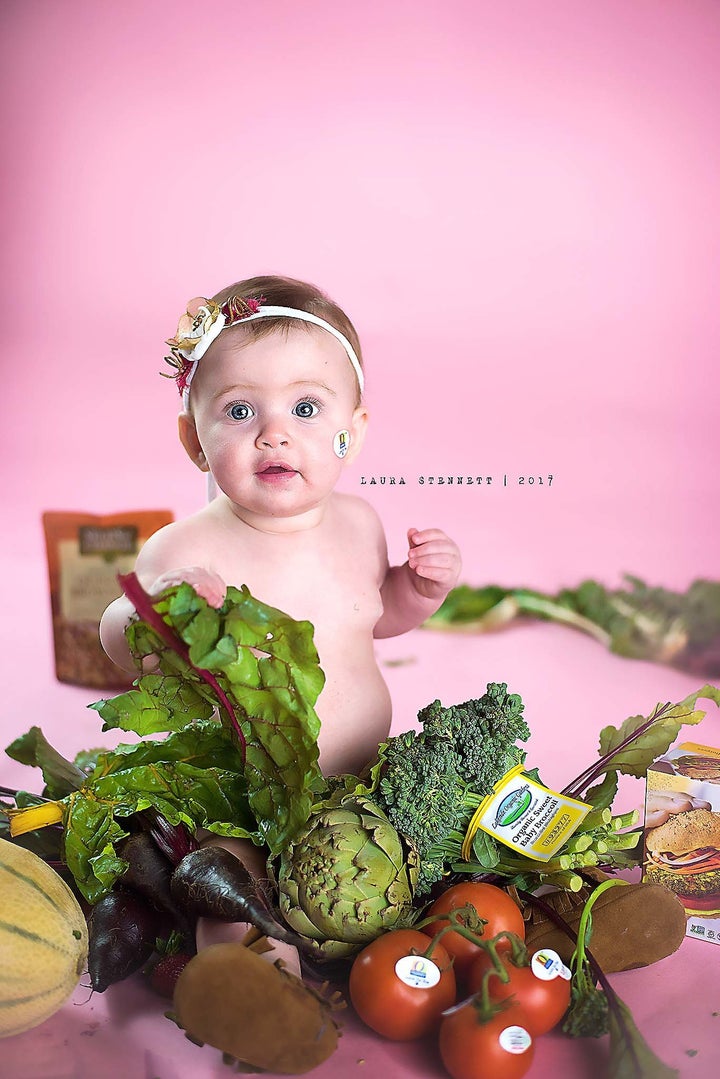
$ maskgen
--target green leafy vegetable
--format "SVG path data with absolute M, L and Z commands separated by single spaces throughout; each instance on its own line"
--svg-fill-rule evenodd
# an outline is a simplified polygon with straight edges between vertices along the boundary
M 247 787 L 247 799 L 264 841 L 273 853 L 280 851 L 307 821 L 321 777 L 317 761 L 319 721 L 313 707 L 324 682 L 309 622 L 299 622 L 253 598 L 248 589 L 228 588 L 225 602 L 219 610 L 208 605 L 187 583 L 166 591 L 159 599 L 150 600 L 133 575 L 120 580 L 141 617 L 128 628 L 128 642 L 140 669 L 144 658 L 155 655 L 160 673 L 141 677 L 136 688 L 112 700 L 94 705 L 104 720 L 104 729 L 119 727 L 143 736 L 163 730 L 179 731 L 191 720 L 208 717 L 216 706 L 221 722 L 235 738 Z
M 608 776 L 619 773 L 627 774 L 642 778 L 652 763 L 666 752 L 675 740 L 682 726 L 698 724 L 706 713 L 695 707 L 699 698 L 711 700 L 720 706 L 720 690 L 708 684 L 676 704 L 658 704 L 650 717 L 635 716 L 629 718 L 618 728 L 607 726 L 600 731 L 600 758 L 566 787 L 563 792 L 573 797 L 581 797 L 590 783 L 604 774 Z
M 47 740 L 39 727 L 33 726 L 28 732 L 15 740 L 6 750 L 8 756 L 20 763 L 41 769 L 46 788 L 46 793 L 49 798 L 59 798 L 81 787 L 86 778 L 86 773 L 75 763 L 67 761 Z
M 272 853 L 280 852 L 305 825 L 322 778 L 317 764 L 319 721 L 313 707 L 324 681 L 308 622 L 298 622 L 254 599 L 247 589 L 229 589 L 222 609 L 212 608 L 185 583 L 151 600 L 133 575 L 121 580 L 140 615 L 127 630 L 129 645 L 140 670 L 146 657 L 156 656 L 157 672 L 140 676 L 133 690 L 92 706 L 104 720 L 104 730 L 119 729 L 140 735 L 140 743 L 87 754 L 75 764 L 65 760 L 35 727 L 7 748 L 13 758 L 42 769 L 48 792 L 62 811 L 65 859 L 85 897 L 93 904 L 110 889 L 127 866 L 117 850 L 128 834 L 129 818 L 149 811 L 172 827 L 204 828 L 217 834 L 245 837 L 268 846 Z M 167 731 L 165 738 L 148 737 Z
M 508 693 L 506 684 L 489 684 L 484 698 L 446 709 L 437 700 L 417 715 L 423 730 L 405 732 L 382 743 L 366 784 L 352 777 L 339 777 L 345 790 L 371 795 L 397 830 L 411 840 L 421 857 L 417 894 L 421 896 L 448 872 L 496 875 L 531 891 L 543 884 L 577 892 L 583 885 L 582 871 L 599 866 L 613 871 L 638 865 L 641 859 L 639 813 L 612 814 L 619 773 L 643 776 L 650 764 L 669 748 L 683 725 L 699 723 L 705 713 L 696 706 L 701 697 L 720 705 L 720 690 L 708 684 L 676 704 L 658 704 L 649 717 L 630 717 L 618 728 L 608 726 L 601 731 L 599 758 L 564 789 L 564 794 L 584 800 L 593 809 L 550 861 L 541 861 L 510 850 L 481 829 L 473 836 L 471 860 L 462 859 L 463 841 L 475 809 L 498 781 L 513 765 L 525 762 L 525 753 L 514 743 L 529 738 L 520 697 Z
M 538 618 L 568 625 L 591 635 L 612 651 L 625 657 L 645 659 L 673 666 L 691 673 L 712 677 L 720 676 L 720 581 L 697 579 L 684 593 L 649 586 L 638 577 L 625 576 L 626 587 L 611 591 L 595 580 L 584 580 L 576 589 L 563 589 L 554 596 L 526 588 L 508 589 L 494 585 L 478 588 L 463 585 L 451 591 L 441 608 L 425 624 L 431 628 L 476 631 L 494 630 L 522 617 Z
M 148 809 L 156 810 L 171 825 L 183 824 L 192 830 L 202 827 L 220 834 L 242 836 L 261 842 L 256 821 L 249 809 L 247 788 L 236 746 L 229 732 L 215 721 L 200 721 L 161 740 L 146 739 L 136 745 L 123 745 L 99 755 L 95 767 L 81 787 L 58 801 L 63 809 L 64 839 L 64 858 L 85 898 L 92 903 L 97 902 L 124 872 L 127 864 L 115 851 L 129 833 L 124 819 Z
M 520 696 L 507 693 L 507 685 L 490 683 L 484 697 L 445 709 L 437 700 L 418 713 L 422 731 L 407 731 L 381 744 L 368 791 L 396 829 L 414 844 L 420 857 L 420 871 L 416 892 L 421 896 L 446 873 L 448 864 L 459 856 L 466 829 L 474 811 L 493 786 L 510 768 L 524 761 L 525 755 L 514 743 L 530 737 L 530 730 L 522 717 L 523 705 Z M 485 834 L 477 840 L 476 857 L 484 857 L 484 868 L 492 868 L 498 860 L 497 844 Z

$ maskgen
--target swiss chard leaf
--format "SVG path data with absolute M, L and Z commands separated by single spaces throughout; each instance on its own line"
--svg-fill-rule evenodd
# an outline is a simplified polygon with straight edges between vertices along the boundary
M 105 776 L 137 767 L 143 767 L 157 763 L 187 762 L 200 769 L 208 767 L 222 768 L 228 771 L 241 771 L 237 748 L 231 733 L 215 721 L 208 720 L 192 723 L 160 740 L 145 739 L 135 744 L 120 744 L 114 750 L 101 752 L 85 786 L 90 789 Z
M 603 728 L 600 733 L 600 753 L 604 759 L 603 772 L 615 771 L 642 778 L 655 760 L 666 752 L 675 740 L 682 726 L 698 724 L 704 717 L 705 711 L 695 707 L 699 698 L 711 700 L 720 706 L 720 689 L 710 685 L 706 685 L 678 703 L 664 708 L 657 708 L 652 717 L 633 716 L 628 718 L 618 729 L 611 726 Z
M 84 788 L 66 798 L 65 839 L 66 859 L 80 889 L 90 903 L 94 903 L 108 890 L 125 869 L 125 863 L 116 855 L 115 847 L 127 834 L 121 819 L 153 806 L 171 825 L 184 824 L 192 830 L 201 827 L 221 834 L 245 837 L 260 841 L 255 820 L 249 809 L 245 776 L 238 769 L 238 755 L 230 734 L 216 722 L 193 724 L 161 741 L 146 740 L 134 746 L 124 745 L 99 757 L 96 767 Z
M 41 769 L 49 798 L 60 798 L 81 786 L 87 777 L 76 764 L 65 759 L 47 740 L 39 726 L 33 726 L 27 733 L 14 740 L 6 750 L 7 755 L 20 763 Z
M 208 719 L 215 707 L 205 696 L 199 687 L 176 675 L 149 674 L 139 678 L 135 688 L 109 699 L 99 701 L 89 706 L 98 712 L 103 720 L 103 731 L 118 729 L 128 732 L 132 731 L 142 736 L 181 729 L 187 724 L 189 718 Z
M 248 800 L 263 837 L 273 854 L 282 850 L 307 821 L 320 779 L 317 740 L 320 725 L 314 706 L 324 682 L 309 622 L 300 622 L 256 600 L 246 587 L 228 588 L 222 608 L 213 608 L 186 583 L 166 591 L 158 598 L 147 597 L 135 578 L 123 580 L 123 587 L 132 589 L 132 599 L 141 617 L 127 628 L 128 643 L 139 668 L 146 656 L 156 656 L 160 674 L 141 678 L 136 689 L 97 706 L 107 726 L 117 726 L 143 735 L 176 729 L 190 718 L 207 715 L 210 705 L 217 705 L 220 721 L 235 732 L 247 783 Z

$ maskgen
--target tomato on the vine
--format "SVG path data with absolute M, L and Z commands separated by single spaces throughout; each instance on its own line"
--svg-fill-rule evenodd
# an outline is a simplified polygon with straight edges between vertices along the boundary
M 350 972 L 349 991 L 352 1004 L 359 1017 L 375 1032 L 395 1040 L 409 1040 L 421 1037 L 438 1026 L 442 1012 L 454 1004 L 456 996 L 455 974 L 447 951 L 439 944 L 433 950 L 430 962 L 422 957 L 431 943 L 425 934 L 413 929 L 400 929 L 387 932 L 369 944 L 356 956 Z
M 511 897 L 501 888 L 482 882 L 466 881 L 450 887 L 433 902 L 426 912 L 427 918 L 446 913 L 471 903 L 479 916 L 487 922 L 483 929 L 482 938 L 486 940 L 503 931 L 508 931 L 517 935 L 521 940 L 525 940 L 525 926 L 521 910 Z M 476 944 L 454 931 L 450 931 L 441 937 L 441 944 L 455 960 L 455 970 L 463 977 L 480 951 Z M 423 932 L 432 937 L 449 922 L 445 919 L 441 919 L 423 927 Z M 510 950 L 509 942 L 503 941 L 497 946 L 502 950 Z
M 533 1061 L 534 1045 L 521 1008 L 513 1005 L 485 1019 L 475 1002 L 475 998 L 471 998 L 443 1017 L 439 1034 L 439 1049 L 444 1064 L 452 1079 L 521 1079 L 528 1071 Z
M 505 984 L 500 978 L 492 976 L 488 979 L 488 993 L 491 1001 L 498 1002 L 512 997 L 525 1014 L 527 1022 L 527 1028 L 533 1037 L 538 1037 L 555 1027 L 569 1007 L 571 992 L 570 972 L 555 953 L 547 949 L 534 952 L 534 958 L 529 966 L 517 966 L 505 955 L 500 956 L 510 979 Z M 494 966 L 487 953 L 481 953 L 474 959 L 467 977 L 470 992 L 479 992 L 486 972 Z

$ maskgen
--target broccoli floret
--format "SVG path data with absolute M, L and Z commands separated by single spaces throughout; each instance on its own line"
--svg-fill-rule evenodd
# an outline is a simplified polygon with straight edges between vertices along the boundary
M 459 758 L 458 769 L 462 777 L 477 794 L 489 794 L 498 780 L 513 766 L 524 761 L 525 753 L 514 745 L 519 740 L 526 741 L 530 736 L 530 730 L 522 715 L 524 706 L 520 695 L 508 694 L 506 683 L 489 683 L 483 697 L 444 709 L 438 699 L 417 714 L 425 734 L 434 739 L 445 739 L 451 742 Z
M 458 769 L 458 756 L 449 741 L 435 740 L 413 731 L 409 731 L 388 740 L 381 749 L 382 776 L 375 796 L 394 827 L 414 844 L 420 857 L 420 875 L 417 887 L 418 894 L 426 893 L 433 882 L 441 878 L 444 868 L 442 859 L 428 857 L 428 852 L 448 833 L 461 826 L 465 814 L 464 783 Z

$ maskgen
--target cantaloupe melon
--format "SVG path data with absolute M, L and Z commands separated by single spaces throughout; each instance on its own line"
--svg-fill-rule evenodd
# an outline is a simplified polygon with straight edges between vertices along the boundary
M 0 839 L 0 1037 L 8 1037 L 37 1026 L 56 1012 L 73 991 L 86 967 L 88 941 L 86 920 L 74 895 L 59 875 L 36 855 L 13 843 Z

